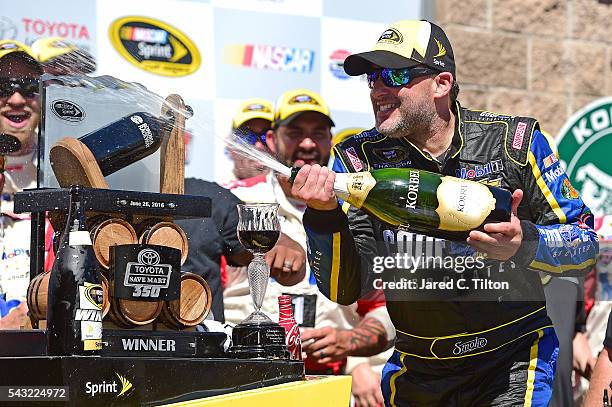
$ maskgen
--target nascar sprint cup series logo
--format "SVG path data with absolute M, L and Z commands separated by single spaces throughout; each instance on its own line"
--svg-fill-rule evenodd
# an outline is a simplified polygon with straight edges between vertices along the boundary
M 84 109 L 75 103 L 67 100 L 57 99 L 59 100 L 54 100 L 51 104 L 51 111 L 60 119 L 69 123 L 77 123 L 83 121 L 86 115 Z
M 582 198 L 596 216 L 612 213 L 612 161 L 609 156 L 612 149 L 612 97 L 607 97 L 593 102 L 574 114 L 566 123 L 561 130 L 557 139 L 559 153 L 562 165 L 565 169 L 572 185 L 563 185 L 562 192 L 568 199 L 578 195 L 573 192 L 572 184 L 580 193 Z
M 119 53 L 132 64 L 146 71 L 163 76 L 183 76 L 193 73 L 199 68 L 201 61 L 200 53 L 194 43 L 181 31 L 161 21 L 147 17 L 128 16 L 115 20 L 111 25 L 109 33 L 112 44 Z
M 144 249 L 137 255 L 137 262 L 128 262 L 125 273 L 124 284 L 127 287 L 133 287 L 132 297 L 149 298 L 158 298 L 162 289 L 166 289 L 169 287 L 172 268 L 171 264 L 160 264 L 161 259 L 159 253 L 152 249 Z

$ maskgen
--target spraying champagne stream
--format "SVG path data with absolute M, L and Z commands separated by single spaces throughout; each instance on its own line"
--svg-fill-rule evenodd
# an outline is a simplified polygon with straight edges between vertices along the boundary
M 430 235 L 453 239 L 465 239 L 471 230 L 480 229 L 486 223 L 510 221 L 512 196 L 509 191 L 476 182 L 411 168 L 388 168 L 356 173 L 337 173 L 334 184 L 334 190 L 340 198 L 384 222 L 397 227 L 408 228 Z M 291 183 L 295 177 L 300 168 L 290 168 L 277 161 L 274 157 L 253 147 L 235 135 L 226 142 L 230 148 L 246 157 L 259 162 L 274 171 L 289 178 Z

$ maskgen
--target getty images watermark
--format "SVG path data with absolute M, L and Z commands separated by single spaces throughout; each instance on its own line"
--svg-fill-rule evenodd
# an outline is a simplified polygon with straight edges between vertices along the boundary
M 386 270 L 402 270 L 411 274 L 424 270 L 452 270 L 458 275 L 462 275 L 466 270 L 475 271 L 491 271 L 485 262 L 485 258 L 481 255 L 471 256 L 413 256 L 406 254 L 395 253 L 395 256 L 374 256 L 371 270 L 376 274 L 381 274 Z M 373 283 L 375 289 L 392 290 L 510 290 L 510 285 L 508 281 L 496 281 L 489 278 L 470 276 L 469 278 L 444 276 L 441 280 L 437 281 L 430 278 L 400 278 L 393 281 L 386 281 L 381 278 L 374 278 Z

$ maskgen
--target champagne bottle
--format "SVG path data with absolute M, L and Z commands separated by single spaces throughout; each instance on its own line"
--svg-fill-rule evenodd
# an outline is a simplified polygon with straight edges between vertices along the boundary
M 301 340 L 300 335 L 299 327 L 293 315 L 291 295 L 282 295 L 278 297 L 279 309 L 279 324 L 285 329 L 286 335 L 286 342 L 290 357 L 291 360 L 302 360 Z
M 104 176 L 111 174 L 154 153 L 160 146 L 163 139 L 172 127 L 172 121 L 164 117 L 156 117 L 146 112 L 138 112 L 126 116 L 102 128 L 98 129 L 79 138 L 79 140 L 87 146 L 94 156 Z
M 411 168 L 389 168 L 357 173 L 338 173 L 333 188 L 339 197 L 381 221 L 397 227 L 409 229 L 429 235 L 446 238 L 461 239 L 467 237 L 469 231 L 480 228 L 486 223 L 510 221 L 512 195 L 509 191 L 476 182 Z M 293 167 L 291 181 L 299 169 Z
M 103 292 L 97 271 L 97 264 L 89 232 L 86 227 L 85 211 L 80 201 L 80 187 L 72 187 L 70 193 L 70 207 L 66 227 L 51 272 L 49 284 L 47 313 L 48 339 L 48 350 L 50 355 L 94 355 L 100 352 L 102 344 L 102 318 Z

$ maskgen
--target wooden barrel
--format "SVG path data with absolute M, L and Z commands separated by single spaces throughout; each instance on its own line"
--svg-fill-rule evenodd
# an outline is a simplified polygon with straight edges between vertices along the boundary
M 165 301 L 160 317 L 160 321 L 170 328 L 177 329 L 182 329 L 197 325 L 205 319 L 210 311 L 212 303 L 212 294 L 209 286 L 201 276 L 191 273 L 182 273 L 180 284 L 180 299 L 172 301 Z
M 140 244 L 148 244 L 164 246 L 175 248 L 181 250 L 181 264 L 184 264 L 187 258 L 188 252 L 188 240 L 186 235 L 182 229 L 177 225 L 171 222 L 167 222 L 157 222 L 156 223 L 143 225 L 139 240 Z
M 27 302 L 29 311 L 34 320 L 38 321 L 47 319 L 47 313 L 48 305 L 47 305 L 49 281 L 51 273 L 49 271 L 38 275 L 33 279 L 30 282 L 27 293 Z M 99 275 L 103 291 L 102 318 L 108 313 L 110 307 L 109 298 L 109 288 L 108 281 L 105 276 L 100 273 Z
M 100 282 L 102 286 L 103 292 L 102 316 L 103 319 L 108 313 L 110 309 L 110 288 L 108 280 L 102 273 L 99 273 Z
M 137 235 L 133 227 L 125 220 L 118 218 L 105 218 L 100 219 L 91 226 L 90 231 L 92 238 L 94 252 L 100 265 L 106 269 L 110 268 L 110 247 L 114 245 L 137 244 Z
M 113 285 L 111 282 L 110 301 L 110 310 L 109 315 L 112 321 L 117 325 L 124 328 L 131 328 L 151 323 L 158 317 L 162 310 L 163 306 L 163 301 L 140 301 L 116 298 L 113 294 Z
M 34 320 L 38 321 L 47 319 L 47 305 L 48 289 L 50 274 L 49 272 L 39 274 L 31 280 L 27 292 L 27 303 L 30 314 Z

